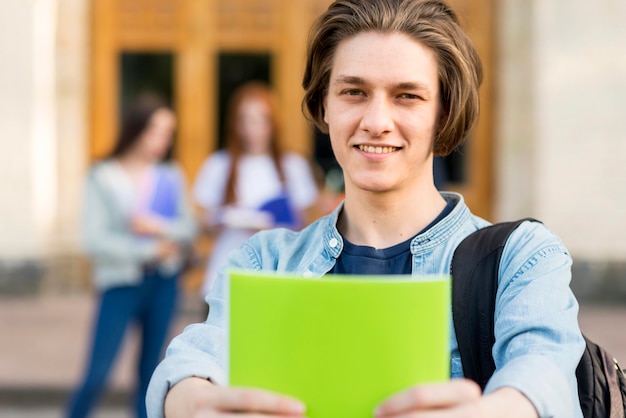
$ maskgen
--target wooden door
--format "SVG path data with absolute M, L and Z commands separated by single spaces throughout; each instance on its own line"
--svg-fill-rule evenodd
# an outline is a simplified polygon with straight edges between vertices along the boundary
M 459 153 L 449 158 L 461 160 L 461 171 L 457 176 L 457 181 L 451 183 L 448 188 L 461 193 L 474 214 L 490 219 L 492 214 L 493 198 L 493 125 L 494 69 L 494 41 L 496 34 L 494 28 L 495 13 L 494 9 L 496 1 L 491 0 L 448 0 L 458 13 L 462 25 L 474 43 L 482 59 L 485 75 L 481 89 L 480 116 L 477 125 Z

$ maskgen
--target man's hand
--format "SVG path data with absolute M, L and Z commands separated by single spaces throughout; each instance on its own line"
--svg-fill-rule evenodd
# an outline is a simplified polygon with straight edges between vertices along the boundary
M 260 389 L 234 388 L 217 386 L 204 379 L 193 377 L 184 379 L 172 387 L 165 398 L 165 417 L 170 418 L 197 417 L 212 417 L 231 416 L 235 413 L 251 417 L 304 417 L 305 406 L 297 400 Z
M 518 391 L 512 388 L 503 388 L 483 397 L 480 388 L 475 382 L 467 379 L 453 379 L 446 383 L 416 386 L 391 397 L 385 401 L 377 408 L 375 416 L 379 418 L 402 418 L 406 417 L 443 418 L 461 417 L 492 418 L 538 418 L 534 407 L 528 399 Z

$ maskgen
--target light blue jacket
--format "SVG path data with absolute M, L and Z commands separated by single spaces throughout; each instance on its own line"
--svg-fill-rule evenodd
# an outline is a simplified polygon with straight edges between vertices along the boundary
M 131 231 L 129 225 L 138 196 L 136 189 L 119 164 L 114 160 L 105 160 L 95 164 L 90 170 L 85 184 L 82 225 L 83 245 L 91 260 L 94 285 L 101 291 L 112 287 L 139 284 L 143 276 L 142 268 L 145 263 L 155 261 L 157 257 L 157 240 L 153 238 L 143 238 L 136 235 Z M 178 216 L 168 221 L 164 233 L 166 238 L 182 245 L 190 245 L 197 233 L 198 228 L 192 208 L 189 202 L 182 172 L 174 164 L 159 164 L 160 169 L 165 170 L 179 183 L 182 191 L 176 204 Z M 184 260 L 181 257 L 159 263 L 159 267 L 165 274 L 174 274 L 179 270 Z
M 571 258 L 561 241 L 541 223 L 525 222 L 509 238 L 501 259 L 495 317 L 496 342 L 492 350 L 497 369 L 486 388 L 485 393 L 507 386 L 514 387 L 526 395 L 535 406 L 541 417 L 564 418 L 582 418 L 578 400 L 575 370 L 584 349 L 584 342 L 577 323 L 578 304 L 569 287 L 571 276 Z M 149 417 L 163 417 L 163 400 L 168 389 L 183 378 L 193 376 L 209 378 L 220 384 L 226 383 L 224 312 L 227 307 L 224 292 L 225 281 L 223 273 L 208 300 L 211 312 L 206 323 L 191 325 L 169 345 L 166 357 L 154 373 L 148 392 L 147 401 Z M 320 219 L 302 231 L 272 230 L 259 232 L 231 256 L 227 265 L 231 267 L 295 272 L 312 277 L 320 277 L 332 269 L 343 247 L 343 240 L 336 227 L 340 206 L 332 214 Z M 488 225 L 486 221 L 471 214 L 460 195 L 452 193 L 443 193 L 444 199 L 456 203 L 452 212 L 430 229 L 414 238 L 411 244 L 413 259 L 413 275 L 448 274 L 453 252 L 462 239 L 474 231 Z M 463 373 L 453 326 L 451 322 L 451 377 L 462 377 Z

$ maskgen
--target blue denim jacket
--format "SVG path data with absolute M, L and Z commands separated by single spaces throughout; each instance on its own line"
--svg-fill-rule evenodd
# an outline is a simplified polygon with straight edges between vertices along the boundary
M 506 386 L 516 388 L 527 396 L 535 406 L 540 417 L 569 418 L 582 417 L 578 400 L 575 370 L 584 349 L 584 342 L 577 323 L 578 304 L 569 287 L 571 276 L 571 258 L 561 241 L 542 224 L 526 221 L 509 238 L 501 259 L 495 317 L 496 342 L 493 348 L 496 371 L 485 389 L 485 394 Z M 168 389 L 183 378 L 191 376 L 210 378 L 220 384 L 227 384 L 224 313 L 226 305 L 224 270 L 207 300 L 211 311 L 206 323 L 191 325 L 170 343 L 165 358 L 154 373 L 147 396 L 149 417 L 163 417 L 163 400 Z M 261 231 L 229 257 L 228 267 L 296 272 L 309 277 L 319 277 L 331 270 L 343 247 L 343 240 L 336 227 L 341 205 L 331 214 L 320 219 L 300 232 L 281 230 Z M 443 198 L 456 204 L 452 212 L 430 229 L 414 238 L 411 244 L 413 259 L 413 275 L 448 274 L 453 252 L 462 239 L 477 229 L 487 226 L 488 222 L 471 214 L 460 195 L 442 192 Z M 451 378 L 462 377 L 463 373 L 453 326 L 451 322 Z

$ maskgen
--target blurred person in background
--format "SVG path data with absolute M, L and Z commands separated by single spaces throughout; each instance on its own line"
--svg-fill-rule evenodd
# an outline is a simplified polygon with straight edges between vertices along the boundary
M 161 358 L 176 307 L 179 278 L 184 267 L 186 250 L 196 236 L 197 226 L 188 198 L 182 171 L 171 161 L 172 144 L 176 123 L 175 113 L 160 98 L 152 94 L 141 94 L 128 108 L 122 117 L 122 123 L 115 147 L 110 155 L 92 166 L 87 177 L 84 201 L 83 230 L 85 246 L 92 261 L 94 286 L 98 293 L 98 304 L 93 324 L 91 343 L 83 378 L 70 400 L 66 416 L 73 418 L 87 417 L 104 390 L 112 365 L 120 350 L 127 328 L 132 324 L 139 329 L 141 340 L 138 356 L 134 412 L 138 418 L 146 417 L 145 395 L 150 376 Z
M 196 179 L 193 190 L 196 203 L 203 209 L 202 223 L 208 231 L 217 233 L 208 264 L 201 292 L 203 298 L 208 294 L 217 277 L 219 269 L 229 252 L 238 247 L 257 231 L 275 227 L 299 229 L 308 221 L 308 214 L 318 200 L 318 190 L 311 163 L 300 155 L 283 150 L 279 130 L 277 100 L 272 88 L 261 81 L 250 81 L 238 87 L 230 97 L 226 113 L 225 128 L 225 148 L 210 155 L 204 163 Z

